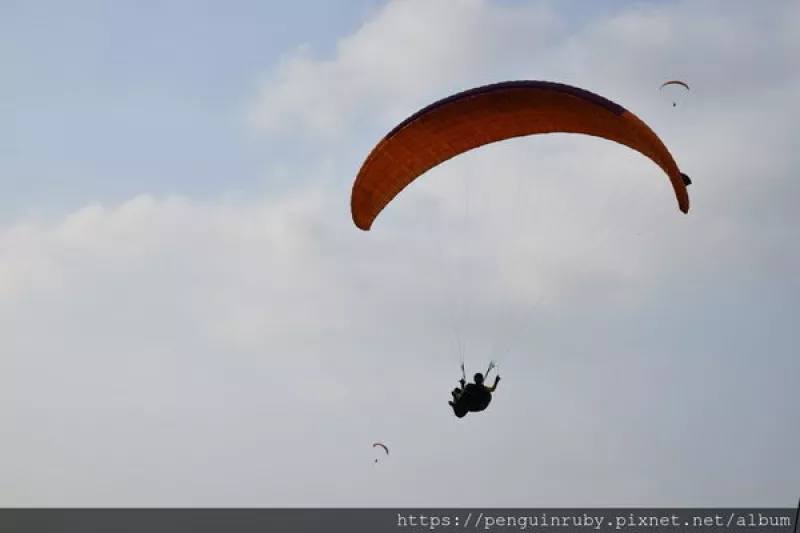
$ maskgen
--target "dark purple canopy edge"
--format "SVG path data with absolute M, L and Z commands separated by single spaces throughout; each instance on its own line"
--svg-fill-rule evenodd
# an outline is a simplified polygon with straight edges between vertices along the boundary
M 440 107 L 463 98 L 509 89 L 546 89 L 565 93 L 588 101 L 603 107 L 616 115 L 620 115 L 626 112 L 625 108 L 597 94 L 572 86 L 555 82 L 523 80 L 521 81 L 508 81 L 483 86 L 467 90 L 450 96 L 433 103 L 418 111 L 393 128 L 383 139 L 387 139 L 391 137 L 404 127 L 426 113 Z

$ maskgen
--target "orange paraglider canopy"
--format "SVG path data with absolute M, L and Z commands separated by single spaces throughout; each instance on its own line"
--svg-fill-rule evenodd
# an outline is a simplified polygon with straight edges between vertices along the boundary
M 680 85 L 684 87 L 688 90 L 690 90 L 690 89 L 689 85 L 685 82 L 680 80 L 671 80 L 663 83 L 660 87 L 660 89 L 666 86 L 671 85 Z
M 476 88 L 456 94 L 432 104 L 409 117 L 385 136 L 371 152 L 361 167 L 352 189 L 351 210 L 355 226 L 368 231 L 379 214 L 407 185 L 432 168 L 458 155 L 481 146 L 512 138 L 545 133 L 574 133 L 604 138 L 630 147 L 654 161 L 667 175 L 671 181 L 680 211 L 688 213 L 689 199 L 686 187 L 690 182 L 688 176 L 682 174 L 672 156 L 659 137 L 635 115 L 621 106 L 589 91 L 563 84 L 543 81 L 511 81 Z

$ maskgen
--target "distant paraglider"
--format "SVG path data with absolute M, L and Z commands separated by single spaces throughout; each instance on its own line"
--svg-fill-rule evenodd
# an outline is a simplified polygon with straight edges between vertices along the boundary
M 468 90 L 440 100 L 410 116 L 391 131 L 376 145 L 363 164 L 354 182 L 351 198 L 351 213 L 355 226 L 367 232 L 377 217 L 398 194 L 412 182 L 432 168 L 454 157 L 481 146 L 513 138 L 548 133 L 572 133 L 604 138 L 632 148 L 649 158 L 665 172 L 671 181 L 680 211 L 689 213 L 688 176 L 681 173 L 671 154 L 659 137 L 635 115 L 620 105 L 589 91 L 563 84 L 544 81 L 509 81 Z
M 378 447 L 382 448 L 387 456 L 389 455 L 389 451 L 388 447 L 384 444 L 380 442 L 374 442 L 372 446 L 373 448 Z M 375 457 L 374 463 L 377 463 L 379 459 Z
M 686 82 L 679 80 L 670 80 L 663 83 L 659 88 L 659 90 L 663 90 L 665 87 L 672 86 L 680 86 L 684 87 L 688 91 L 690 91 L 690 87 Z M 678 101 L 673 101 L 672 106 L 676 107 Z

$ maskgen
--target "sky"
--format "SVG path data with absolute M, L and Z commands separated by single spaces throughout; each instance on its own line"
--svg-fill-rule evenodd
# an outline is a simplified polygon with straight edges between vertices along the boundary
M 442 0 L 256 2 L 0 0 L 0 373 L 0 506 L 305 507 L 792 506 L 800 493 L 800 357 L 800 225 L 798 167 L 800 4 L 790 1 L 707 0 L 646 2 Z M 605 140 L 571 135 L 534 136 L 482 147 L 438 166 L 402 192 L 366 233 L 353 225 L 349 205 L 351 185 L 369 151 L 398 121 L 439 98 L 479 85 L 513 79 L 549 80 L 579 86 L 621 103 L 652 127 L 692 179 L 690 213 L 681 214 L 664 173 L 637 152 Z M 446 403 L 464 360 L 468 376 L 496 360 L 501 381 L 488 410 L 457 420 Z M 692 90 L 659 91 L 663 80 L 687 80 Z M 377 440 L 389 446 L 389 456 L 371 446 Z

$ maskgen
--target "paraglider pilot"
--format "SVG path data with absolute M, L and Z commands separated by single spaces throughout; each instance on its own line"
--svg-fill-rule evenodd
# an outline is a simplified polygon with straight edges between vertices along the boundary
M 491 387 L 487 387 L 484 383 L 484 374 L 476 373 L 473 378 L 475 382 L 467 384 L 464 375 L 464 368 L 462 363 L 462 378 L 460 382 L 461 387 L 454 388 L 451 392 L 453 399 L 447 403 L 453 408 L 454 413 L 458 418 L 462 418 L 469 412 L 480 412 L 486 409 L 490 403 L 492 398 L 492 393 L 496 390 L 500 377 L 496 375 L 494 383 Z M 487 375 L 495 365 L 491 364 L 485 374 Z

